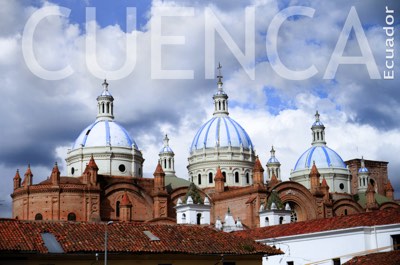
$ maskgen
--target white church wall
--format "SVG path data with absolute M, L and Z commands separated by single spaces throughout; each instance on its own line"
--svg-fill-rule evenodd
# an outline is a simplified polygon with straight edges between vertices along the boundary
M 263 259 L 263 265 L 271 265 L 286 264 L 290 261 L 293 261 L 295 265 L 299 265 L 308 264 L 314 262 L 321 264 L 332 265 L 334 258 L 340 258 L 341 264 L 356 256 L 365 255 L 367 251 L 389 251 L 393 249 L 393 244 L 391 235 L 400 235 L 400 224 L 371 227 L 360 227 L 347 229 L 321 232 L 303 235 L 283 237 L 272 239 L 258 240 L 261 242 L 270 245 L 274 245 L 282 250 L 286 254 L 282 255 L 273 256 Z

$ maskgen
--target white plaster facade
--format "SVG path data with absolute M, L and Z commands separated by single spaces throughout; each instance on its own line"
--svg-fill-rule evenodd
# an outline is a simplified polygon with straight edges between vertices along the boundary
M 181 198 L 179 198 L 175 207 L 177 216 L 177 224 L 192 224 L 209 225 L 211 222 L 211 217 L 210 213 L 211 207 L 209 200 L 206 196 L 204 200 L 204 204 L 194 204 L 192 199 L 189 195 L 185 204 L 182 202 Z
M 364 226 L 306 234 L 258 240 L 257 241 L 279 248 L 286 254 L 282 255 L 273 256 L 263 259 L 263 265 L 291 264 L 287 262 L 293 262 L 294 265 L 316 264 L 327 265 L 332 265 L 334 259 L 340 259 L 340 263 L 342 264 L 354 257 L 374 252 L 383 252 L 393 250 L 393 235 L 400 235 L 400 224 L 388 224 L 390 225 Z

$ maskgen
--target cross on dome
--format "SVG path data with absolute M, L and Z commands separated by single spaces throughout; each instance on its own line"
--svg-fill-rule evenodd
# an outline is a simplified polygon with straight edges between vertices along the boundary
M 228 96 L 223 90 L 223 84 L 222 80 L 223 76 L 222 77 L 221 71 L 222 67 L 220 63 L 218 63 L 218 68 L 217 66 L 218 72 L 218 77 L 217 75 L 218 80 L 217 84 L 218 86 L 218 90 L 214 95 L 213 97 L 214 101 L 214 108 L 215 106 L 214 112 L 214 116 L 218 115 L 220 116 L 224 116 L 229 115 L 228 108 Z

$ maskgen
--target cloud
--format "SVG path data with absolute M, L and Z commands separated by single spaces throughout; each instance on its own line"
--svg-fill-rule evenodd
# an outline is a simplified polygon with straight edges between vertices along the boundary
M 321 79 L 325 70 L 351 6 L 355 5 L 361 20 L 366 26 L 365 32 L 379 69 L 383 69 L 385 61 L 384 33 L 381 29 L 384 12 L 385 6 L 374 1 L 367 1 L 361 5 L 356 1 L 350 2 L 287 1 L 287 6 L 310 6 L 316 10 L 313 18 L 299 17 L 286 21 L 280 30 L 278 51 L 283 62 L 291 69 L 304 69 L 314 64 L 320 73 L 305 81 L 293 81 L 282 78 L 272 69 L 266 50 L 267 29 L 273 17 L 284 4 L 276 1 L 201 1 L 196 3 L 183 1 L 154 1 L 148 13 L 148 22 L 139 30 L 127 33 L 118 25 L 96 26 L 98 64 L 105 69 L 104 76 L 95 77 L 88 69 L 86 63 L 86 34 L 82 26 L 67 18 L 50 17 L 40 22 L 34 36 L 34 51 L 39 62 L 46 68 L 57 70 L 70 64 L 75 73 L 64 80 L 48 81 L 38 78 L 28 69 L 21 51 L 22 32 L 28 17 L 38 9 L 22 1 L 2 2 L 0 10 L 2 21 L 0 28 L 0 77 L 3 102 L 0 106 L 2 129 L 0 135 L 0 172 L 5 178 L 0 194 L 9 203 L 9 195 L 12 191 L 12 181 L 16 168 L 24 169 L 27 163 L 31 163 L 35 172 L 35 182 L 46 178 L 56 160 L 65 171 L 62 160 L 81 130 L 94 121 L 96 114 L 96 97 L 100 93 L 102 80 L 110 72 L 119 69 L 126 60 L 126 35 L 135 33 L 137 55 L 135 68 L 129 76 L 118 80 L 109 80 L 111 92 L 115 99 L 115 118 L 126 128 L 142 150 L 146 160 L 144 168 L 146 176 L 151 177 L 156 165 L 164 134 L 169 133 L 171 147 L 176 153 L 175 163 L 178 176 L 187 178 L 187 164 L 188 148 L 198 128 L 211 117 L 213 109 L 212 96 L 216 89 L 216 80 L 205 79 L 205 31 L 204 10 L 210 7 L 243 52 L 246 42 L 244 31 L 244 7 L 252 5 L 256 8 L 255 27 L 255 80 L 251 80 L 225 43 L 217 34 L 215 59 L 223 64 L 224 87 L 229 96 L 231 116 L 243 126 L 250 136 L 263 163 L 267 161 L 272 144 L 282 165 L 282 174 L 286 180 L 297 159 L 310 145 L 310 128 L 315 110 L 318 109 L 327 128 L 327 143 L 345 159 L 360 157 L 389 161 L 389 175 L 399 197 L 400 183 L 397 176 L 400 172 L 400 164 L 393 159 L 399 151 L 399 94 L 396 81 L 370 80 L 364 66 L 340 66 L 334 81 Z M 195 79 L 183 80 L 151 79 L 151 45 L 154 40 L 154 20 L 157 6 L 167 8 L 194 6 L 194 16 L 163 18 L 162 35 L 185 36 L 185 45 L 163 45 L 161 63 L 165 70 L 193 70 Z M 353 36 L 346 47 L 346 54 L 358 54 L 357 40 Z M 53 4 L 43 1 L 46 6 Z

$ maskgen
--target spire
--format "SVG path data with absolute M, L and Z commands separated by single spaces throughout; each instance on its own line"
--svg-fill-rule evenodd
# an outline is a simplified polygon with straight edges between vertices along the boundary
M 166 133 L 165 136 L 163 140 L 163 146 L 160 151 L 159 154 L 159 161 L 166 176 L 176 177 L 175 173 L 174 164 L 174 155 L 175 155 L 172 149 L 170 148 L 169 143 L 169 139 Z
M 223 92 L 222 87 L 223 84 L 222 79 L 223 77 L 221 73 L 222 66 L 221 65 L 219 61 L 218 65 L 217 70 L 218 68 L 218 77 L 217 75 L 218 81 L 218 91 L 219 91 Z
M 21 179 L 19 172 L 19 168 L 18 170 L 17 168 L 16 173 L 14 177 L 14 180 L 19 179 Z
M 55 164 L 52 170 L 51 176 L 50 178 L 53 185 L 59 185 L 60 181 L 60 172 L 56 161 Z
M 365 166 L 365 162 L 362 156 L 360 163 L 361 165 L 358 171 L 358 192 L 364 192 L 368 189 L 369 177 L 370 174 L 368 169 Z
M 270 152 L 271 156 L 266 165 L 267 169 L 267 178 L 270 182 L 274 174 L 278 181 L 279 180 L 280 180 L 281 175 L 280 172 L 280 165 L 281 165 L 277 158 L 275 156 L 275 150 L 273 146 L 272 147 Z
M 88 168 L 92 169 L 97 170 L 99 169 L 94 159 L 93 154 L 92 154 L 89 162 L 87 166 Z
M 313 124 L 311 128 L 312 132 L 312 144 L 313 146 L 318 145 L 326 145 L 325 136 L 325 127 L 321 121 L 320 120 L 320 115 L 317 110 L 315 116 L 315 121 Z
M 213 97 L 214 101 L 214 116 L 219 115 L 229 115 L 228 108 L 228 96 L 223 90 L 223 84 L 222 80 L 223 76 L 222 77 L 221 71 L 222 67 L 220 63 L 219 63 L 217 68 L 218 70 L 218 77 L 217 75 L 218 80 L 217 84 L 218 86 L 218 90 L 214 95 Z
M 14 183 L 14 190 L 21 187 L 21 179 L 18 168 L 16 172 L 16 173 L 13 179 Z
M 24 175 L 23 186 L 26 188 L 31 185 L 33 184 L 32 181 L 33 176 L 30 166 L 30 164 L 28 164 L 28 167 Z
M 219 166 L 218 166 L 216 174 L 214 179 L 215 187 L 215 191 L 218 192 L 223 192 L 224 190 L 224 177 L 221 170 Z
M 264 172 L 264 168 L 263 168 L 259 159 L 258 154 L 256 157 L 255 163 L 253 168 L 253 172 Z
M 97 119 L 100 120 L 112 120 L 114 119 L 113 112 L 113 103 L 114 99 L 112 95 L 109 93 L 108 88 L 109 84 L 108 84 L 106 79 L 105 78 L 103 84 L 102 82 L 103 89 L 102 93 L 97 98 L 97 102 L 98 112 Z
M 126 206 L 132 206 L 132 204 L 128 196 L 126 191 L 125 191 L 122 197 L 120 205 L 121 207 Z

